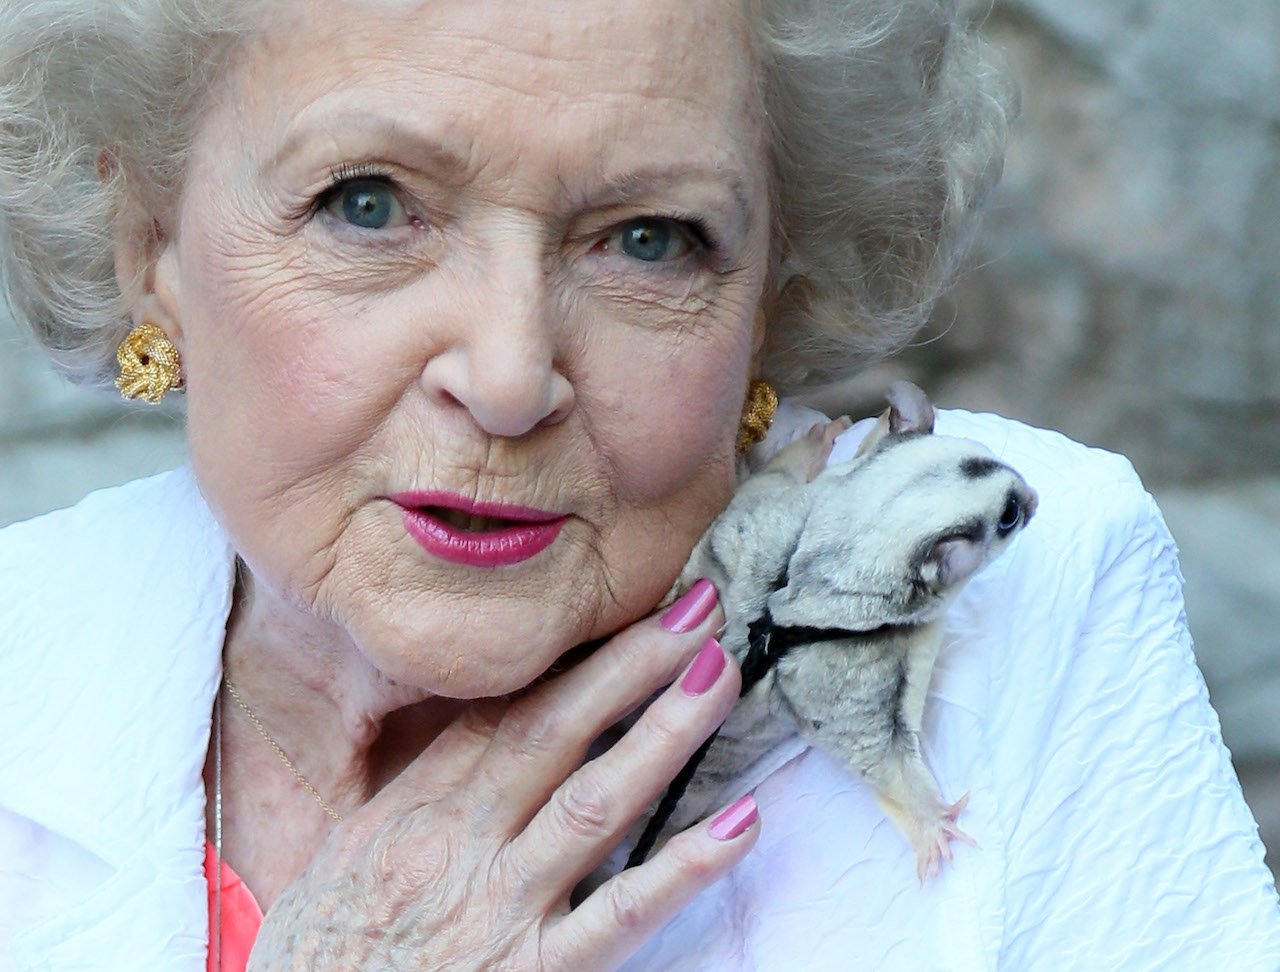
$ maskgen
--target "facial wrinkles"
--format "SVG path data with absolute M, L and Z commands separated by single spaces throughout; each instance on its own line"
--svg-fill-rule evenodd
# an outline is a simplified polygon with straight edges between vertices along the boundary
M 449 645 L 469 645 L 469 624 L 514 624 L 545 591 L 547 576 L 534 569 L 477 579 L 432 565 L 405 535 L 387 531 L 397 515 L 380 492 L 427 487 L 572 513 L 579 519 L 555 549 L 578 579 L 538 614 L 556 637 L 581 637 L 624 622 L 656 597 L 673 536 L 691 542 L 730 487 L 732 435 L 763 273 L 764 227 L 742 223 L 741 202 L 716 173 L 735 172 L 750 208 L 761 209 L 755 126 L 726 124 L 736 109 L 709 113 L 701 54 L 666 59 L 672 44 L 593 44 L 590 32 L 554 46 L 534 32 L 503 32 L 501 45 L 458 32 L 442 58 L 416 49 L 408 28 L 365 62 L 358 31 L 342 35 L 335 50 L 319 34 L 298 54 L 262 62 L 237 119 L 212 137 L 243 140 L 250 164 L 198 180 L 203 235 L 183 261 L 202 270 L 200 366 L 217 381 L 233 371 L 240 397 L 193 401 L 193 419 L 217 407 L 253 434 L 223 449 L 249 514 L 238 526 L 251 547 L 294 545 L 293 560 L 273 562 L 268 549 L 254 566 L 320 616 L 352 629 L 367 652 L 411 653 L 422 641 L 421 604 L 432 608 L 431 637 Z M 566 421 L 511 437 L 480 434 L 464 409 L 431 400 L 419 375 L 425 362 L 458 346 L 502 371 L 533 359 L 570 377 L 577 401 Z M 425 197 L 428 244 L 355 244 L 315 220 L 291 222 L 287 214 L 323 188 L 328 168 L 362 156 L 392 158 L 409 197 Z M 637 264 L 594 246 L 618 220 L 671 206 L 704 212 L 735 250 L 731 263 L 707 262 L 697 274 Z M 402 119 L 404 131 L 452 132 L 458 172 L 436 171 L 407 134 L 373 138 L 319 123 L 324 102 Z M 297 109 L 315 110 L 313 135 L 275 172 L 263 167 Z M 707 173 L 668 183 L 644 171 L 687 162 Z M 608 65 L 627 56 L 653 81 L 639 89 Z M 256 106 L 252 92 L 296 92 L 302 104 Z M 678 85 L 663 85 L 666 74 L 683 68 L 696 61 Z M 310 23 L 339 23 L 311 11 Z M 462 8 L 445 0 L 442 17 Z
M 451 119 L 447 130 L 456 144 L 457 133 L 477 130 L 476 120 L 513 131 L 541 132 L 545 143 L 559 147 L 574 161 L 596 157 L 611 144 L 635 138 L 635 129 L 594 131 L 575 120 L 573 109 L 581 105 L 578 118 L 608 119 L 611 102 L 628 103 L 620 117 L 644 119 L 643 131 L 676 127 L 705 108 L 691 96 L 712 82 L 716 59 L 704 57 L 690 43 L 684 51 L 672 51 L 686 30 L 662 37 L 661 45 L 636 42 L 624 49 L 608 44 L 617 32 L 581 26 L 577 35 L 564 25 L 581 19 L 570 10 L 551 33 L 540 24 L 522 33 L 519 17 L 505 19 L 498 43 L 485 35 L 486 24 L 471 24 L 472 16 L 465 12 L 470 30 L 454 32 L 426 58 L 413 46 L 414 30 L 390 31 L 390 48 L 379 49 L 377 58 L 365 57 L 356 32 L 339 32 L 314 46 L 325 53 L 308 73 L 319 81 L 312 96 L 342 92 L 326 80 L 334 75 L 332 60 L 341 59 L 363 85 L 344 86 L 347 90 L 376 91 L 386 102 L 401 104 L 400 114 L 410 123 L 421 105 L 415 101 L 421 88 L 434 86 L 437 102 L 431 107 L 440 117 Z M 634 62 L 636 77 L 669 75 L 675 62 L 684 70 L 705 62 L 708 66 L 685 85 L 690 94 L 651 84 L 638 91 L 625 70 L 610 91 L 614 75 L 599 66 L 614 57 Z M 430 14 L 440 33 L 448 31 L 449 12 L 464 9 L 447 3 Z M 268 83 L 288 89 L 308 85 L 292 64 L 289 77 L 270 78 Z M 548 138 L 545 132 L 564 118 L 568 122 Z M 744 131 L 756 127 L 753 119 L 739 122 Z M 529 180 L 517 177 L 511 184 L 523 188 Z M 519 162 L 524 169 L 536 161 L 524 156 Z M 303 105 L 300 114 L 304 119 L 311 105 Z M 538 140 L 523 139 L 527 147 Z
M 206 285 L 192 290 L 195 315 L 214 307 L 219 351 L 207 353 L 196 373 L 208 375 L 210 383 L 234 382 L 233 371 L 251 369 L 256 377 L 232 400 L 218 402 L 219 407 L 240 410 L 244 420 L 269 431 L 272 423 L 262 423 L 263 416 L 300 411 L 304 420 L 323 422 L 333 404 L 354 410 L 362 404 L 359 369 L 341 355 L 308 355 L 308 343 L 323 340 L 336 315 L 330 296 L 308 285 L 304 253 L 284 246 L 274 239 L 251 204 L 242 205 L 243 194 L 232 191 L 219 199 L 194 200 L 194 209 L 218 212 L 218 220 L 201 219 L 198 232 L 184 236 L 193 243 L 185 262 L 204 267 L 210 272 L 195 277 Z M 276 491 L 285 482 L 292 491 L 316 487 L 307 477 L 318 473 L 322 482 L 336 473 L 332 460 L 350 458 L 366 441 L 353 425 L 352 435 L 345 439 L 339 426 L 324 441 L 324 452 L 295 456 L 287 449 L 273 449 L 270 435 L 264 444 L 268 454 L 249 457 L 255 468 L 275 473 L 262 483 L 264 500 L 282 505 L 298 497 Z M 348 320 L 360 317 L 358 309 Z
M 607 281 L 599 288 L 604 297 L 612 299 L 622 311 L 621 317 L 631 317 L 640 323 L 657 321 L 654 326 L 661 328 L 676 328 L 688 325 L 691 318 L 702 312 L 709 312 L 713 309 L 711 303 L 699 294 L 696 298 L 691 292 L 693 284 L 689 281 L 683 294 L 674 296 L 661 294 L 655 296 L 631 293 L 620 287 L 611 287 Z M 277 290 L 287 298 L 297 299 L 298 292 L 317 301 L 316 295 L 308 293 L 307 288 L 297 288 L 298 279 L 290 274 L 298 260 L 293 257 L 277 267 L 275 279 L 260 288 L 254 298 L 263 309 L 260 314 L 253 304 L 246 305 L 245 312 L 256 317 L 271 317 L 275 311 L 271 303 Z M 293 319 L 306 318 L 305 312 L 312 308 L 284 306 L 283 313 Z M 653 305 L 668 312 L 656 318 L 646 313 Z M 231 246 L 231 251 L 242 253 L 245 247 Z M 505 242 L 500 240 L 495 252 L 500 252 Z M 248 261 L 247 269 L 252 270 L 254 261 Z M 377 259 L 373 257 L 369 261 L 376 266 Z M 719 316 L 738 316 L 731 313 Z

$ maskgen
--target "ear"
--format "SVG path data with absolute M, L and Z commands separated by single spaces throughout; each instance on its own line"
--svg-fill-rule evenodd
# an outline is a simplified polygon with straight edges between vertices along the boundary
M 913 432 L 931 433 L 934 427 L 935 409 L 925 393 L 918 386 L 903 380 L 892 382 L 886 396 L 890 404 L 889 408 L 879 416 L 874 426 L 863 440 L 855 454 L 855 458 L 871 451 L 886 435 Z
M 922 389 L 912 383 L 904 380 L 899 380 L 892 383 L 886 396 L 890 404 L 888 415 L 889 432 L 896 433 L 916 432 L 929 433 L 933 431 L 936 413 L 934 407 Z
M 179 309 L 179 286 L 177 252 L 172 239 L 146 205 L 128 190 L 128 183 L 118 171 L 119 163 L 106 148 L 99 152 L 97 163 L 99 177 L 103 182 L 118 178 L 123 185 L 122 200 L 115 219 L 113 260 L 117 284 L 126 302 L 131 320 L 136 325 L 147 321 L 158 325 L 182 352 L 183 337 Z
M 983 566 L 984 547 L 976 541 L 962 537 L 952 536 L 938 541 L 926 554 L 920 568 L 921 579 L 934 590 L 941 591 L 953 588 L 965 582 Z

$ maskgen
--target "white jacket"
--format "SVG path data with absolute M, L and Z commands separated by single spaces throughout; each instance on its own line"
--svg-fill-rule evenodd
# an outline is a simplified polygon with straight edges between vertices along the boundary
M 627 965 L 627 970 L 928 970 L 1275 972 L 1280 969 L 1280 908 L 1253 820 L 1243 800 L 1193 656 L 1184 618 L 1175 548 L 1156 508 L 1125 460 L 994 416 L 943 412 L 937 431 L 980 440 L 1021 472 L 1041 496 L 1037 516 L 1000 559 L 971 582 L 953 609 L 927 703 L 925 752 L 946 798 L 972 793 L 961 824 L 980 847 L 957 846 L 955 863 L 923 888 L 916 882 L 913 853 L 877 808 L 866 787 L 823 755 L 794 743 L 738 783 L 740 791 L 756 785 L 763 827 L 759 845 L 731 875 L 707 891 Z M 234 555 L 186 469 L 94 494 L 75 507 L 0 531 L 0 969 L 203 971 L 206 937 L 203 768 L 233 582 Z M 857 431 L 839 441 L 833 462 L 851 455 Z

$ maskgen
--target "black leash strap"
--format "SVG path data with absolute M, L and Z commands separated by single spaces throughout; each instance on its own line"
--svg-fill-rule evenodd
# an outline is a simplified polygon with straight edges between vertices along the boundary
M 674 812 L 698 767 L 718 735 L 718 727 L 690 758 L 669 785 L 654 814 L 627 860 L 627 869 L 643 863 L 660 833 Z M 744 697 L 763 677 L 776 660 L 769 657 L 769 645 L 772 620 L 766 608 L 765 614 L 750 625 L 748 631 L 748 654 L 741 667 L 742 679 L 739 698 Z
M 625 868 L 630 868 L 641 864 L 652 849 L 659 834 L 674 812 L 690 781 L 718 734 L 718 730 L 704 741 L 669 785 L 652 818 L 628 858 Z
M 799 626 L 791 627 L 775 627 L 767 608 L 763 616 L 748 626 L 748 652 L 741 666 L 742 680 L 739 699 L 751 691 L 777 663 L 795 647 L 816 642 L 850 637 L 858 633 L 846 629 Z M 643 863 L 685 792 L 698 767 L 718 735 L 718 728 L 690 758 L 668 787 L 653 816 L 627 860 L 627 869 Z

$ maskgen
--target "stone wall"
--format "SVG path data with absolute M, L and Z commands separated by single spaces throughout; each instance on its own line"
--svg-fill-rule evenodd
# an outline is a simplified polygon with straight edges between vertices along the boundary
M 1274 0 L 1074 0 L 1004 0 L 989 19 L 989 35 L 1002 46 L 1024 86 L 1023 115 L 1014 132 L 1006 177 L 991 209 L 979 268 L 967 277 L 937 325 L 954 322 L 945 340 L 915 359 L 948 374 L 943 384 L 970 402 L 1027 412 L 1030 418 L 1124 450 L 1156 481 L 1210 481 L 1275 472 L 1280 430 L 1280 7 Z
M 1280 834 L 1280 516 L 1280 2 L 1263 0 L 997 0 L 986 14 L 988 35 L 1004 50 L 1023 87 L 1023 115 L 1015 126 L 1005 180 L 994 197 L 972 268 L 937 314 L 923 343 L 827 397 L 833 407 L 873 412 L 888 378 L 902 373 L 922 383 L 941 404 L 996 410 L 1130 455 L 1159 499 L 1182 550 L 1189 614 L 1200 660 L 1252 805 L 1276 862 Z M 0 324 L 0 524 L 71 502 L 89 489 L 171 466 L 182 457 L 180 426 L 170 413 L 129 409 L 64 388 Z

